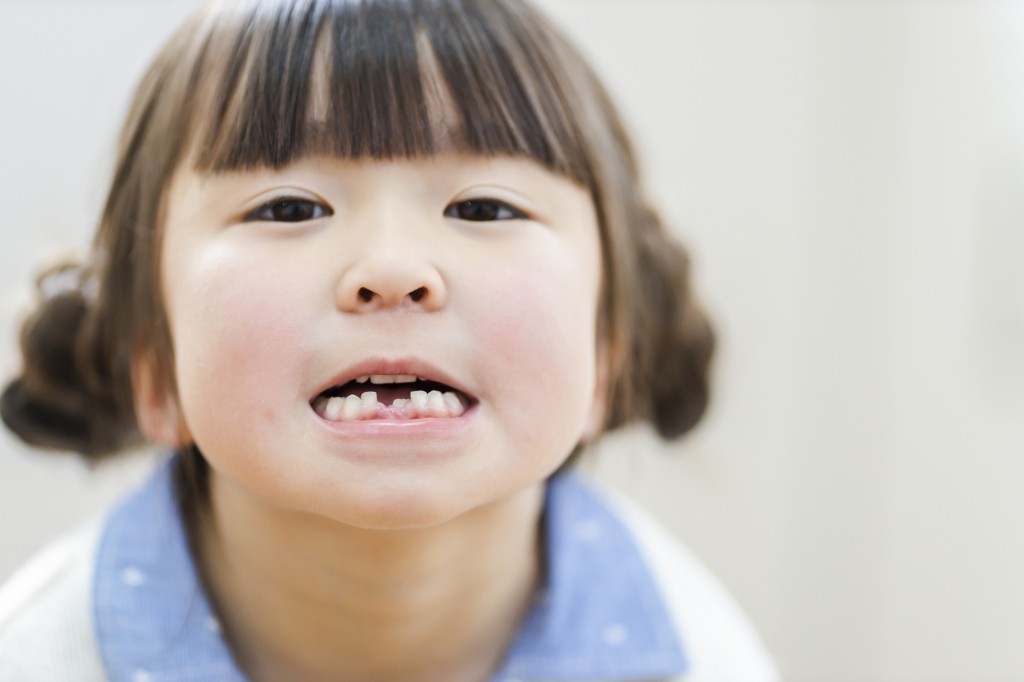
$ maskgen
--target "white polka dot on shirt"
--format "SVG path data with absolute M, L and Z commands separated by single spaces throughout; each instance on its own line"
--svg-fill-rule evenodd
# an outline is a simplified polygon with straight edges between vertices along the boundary
M 606 645 L 616 647 L 622 645 L 629 638 L 629 633 L 627 628 L 620 624 L 614 624 L 606 627 L 602 633 L 602 637 Z
M 131 682 L 153 682 L 153 677 L 147 670 L 139 669 L 134 671 L 132 675 Z
M 600 523 L 595 520 L 589 519 L 577 523 L 574 528 L 574 533 L 579 540 L 586 542 L 593 542 L 599 539 L 602 534 L 602 528 Z
M 138 586 L 145 582 L 145 576 L 142 571 L 135 567 L 127 567 L 122 571 L 121 576 L 122 581 L 125 585 L 133 587 Z

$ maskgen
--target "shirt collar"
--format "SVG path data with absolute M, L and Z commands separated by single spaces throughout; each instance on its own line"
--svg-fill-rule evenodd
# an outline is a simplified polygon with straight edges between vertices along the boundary
M 123 502 L 108 518 L 99 547 L 94 582 L 94 617 L 101 656 L 111 682 L 198 682 L 206 680 L 245 682 L 219 632 L 219 624 L 199 583 L 178 511 L 173 489 L 173 469 L 176 459 L 163 463 L 144 487 Z
M 682 646 L 648 570 L 627 529 L 600 497 L 573 475 L 560 475 L 549 481 L 545 514 L 548 566 L 544 589 L 531 609 L 493 682 L 517 680 L 640 680 L 682 673 L 688 667 Z M 195 571 L 173 494 L 173 459 L 163 464 L 143 488 L 123 502 L 108 518 L 98 552 L 93 592 L 94 617 L 101 656 L 110 679 L 116 682 L 245 682 L 246 678 L 235 665 Z
M 548 570 L 545 588 L 522 626 L 503 667 L 492 682 L 511 680 L 646 680 L 680 674 L 688 668 L 682 645 L 649 571 L 629 531 L 598 494 L 573 475 L 564 473 L 549 480 L 545 512 Z

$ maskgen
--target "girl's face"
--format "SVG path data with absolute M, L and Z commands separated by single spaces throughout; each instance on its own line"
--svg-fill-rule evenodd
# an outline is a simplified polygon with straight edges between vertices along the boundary
M 595 334 L 601 274 L 599 237 L 594 208 L 587 190 L 529 160 L 448 155 L 421 160 L 379 161 L 306 160 L 277 171 L 269 169 L 205 176 L 179 170 L 169 191 L 162 257 L 162 287 L 172 335 L 182 427 L 198 445 L 221 481 L 268 503 L 367 528 L 415 527 L 437 523 L 509 496 L 544 479 L 598 423 L 602 407 Z

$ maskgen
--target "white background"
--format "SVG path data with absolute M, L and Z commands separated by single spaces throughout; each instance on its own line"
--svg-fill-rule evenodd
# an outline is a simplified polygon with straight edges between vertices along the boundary
M 618 98 L 640 146 L 654 195 L 694 252 L 697 277 L 722 334 L 714 406 L 701 430 L 677 446 L 665 448 L 643 430 L 612 439 L 598 462 L 599 473 L 636 495 L 702 556 L 750 613 L 789 680 L 1024 680 L 1020 641 L 1024 626 L 1024 175 L 1024 2 L 640 0 L 545 0 L 544 4 L 588 52 Z M 41 259 L 88 241 L 102 201 L 115 139 L 130 89 L 155 49 L 198 0 L 0 0 L 0 372 L 16 370 L 16 320 L 24 313 L 32 274 Z M 149 463 L 126 459 L 91 473 L 70 457 L 30 453 L 3 432 L 0 445 L 0 579 L 59 531 L 108 505 Z

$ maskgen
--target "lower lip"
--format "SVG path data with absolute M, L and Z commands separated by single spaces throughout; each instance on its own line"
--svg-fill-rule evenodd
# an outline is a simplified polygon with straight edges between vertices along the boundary
M 399 420 L 371 420 L 333 421 L 325 419 L 316 413 L 311 407 L 310 412 L 323 428 L 327 429 L 333 436 L 356 440 L 377 439 L 385 440 L 394 439 L 450 438 L 467 429 L 475 416 L 478 406 L 474 404 L 458 417 L 440 418 L 423 418 Z

